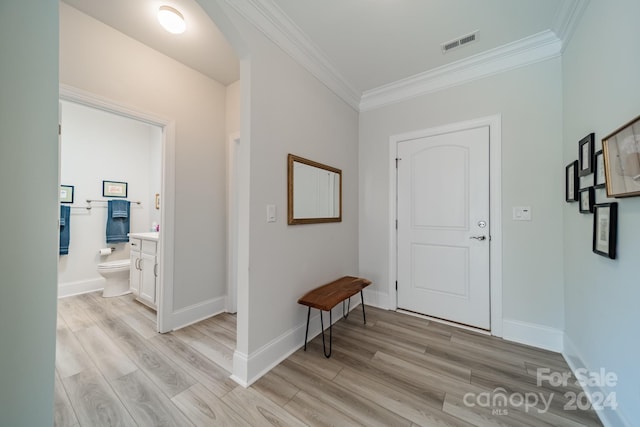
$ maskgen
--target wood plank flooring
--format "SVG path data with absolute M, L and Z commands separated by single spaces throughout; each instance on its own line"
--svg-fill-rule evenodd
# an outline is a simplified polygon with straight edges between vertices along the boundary
M 553 372 L 571 372 L 561 355 L 513 343 L 406 315 L 367 307 L 367 325 L 363 324 L 360 308 L 334 325 L 333 353 L 331 359 L 324 358 L 320 336 L 310 342 L 305 353 L 301 348 L 246 390 L 229 379 L 236 332 L 235 315 L 223 314 L 169 334 L 156 334 L 155 313 L 127 296 L 103 299 L 98 292 L 59 300 L 58 309 L 55 397 L 55 426 L 357 426 L 602 426 L 594 412 L 568 409 L 569 397 L 582 391 L 572 378 L 566 386 L 554 387 L 547 382 L 537 385 L 537 369 L 548 368 Z

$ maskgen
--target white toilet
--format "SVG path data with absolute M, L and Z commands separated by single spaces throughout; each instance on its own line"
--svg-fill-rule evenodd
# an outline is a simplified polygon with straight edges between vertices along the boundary
M 130 262 L 129 258 L 124 260 L 111 261 L 98 264 L 98 271 L 106 280 L 103 292 L 103 297 L 113 297 L 123 295 L 131 292 L 129 283 L 130 271 Z

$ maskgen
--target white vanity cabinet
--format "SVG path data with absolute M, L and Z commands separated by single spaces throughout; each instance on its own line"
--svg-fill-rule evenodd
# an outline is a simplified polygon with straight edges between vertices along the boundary
M 130 255 L 131 260 L 130 275 L 130 287 L 137 300 L 152 308 L 157 308 L 158 260 L 157 254 L 158 240 L 158 233 L 130 233 L 131 250 Z
M 130 288 L 132 293 L 138 298 L 140 291 L 140 271 L 138 267 L 141 256 L 141 240 L 135 239 L 130 238 Z

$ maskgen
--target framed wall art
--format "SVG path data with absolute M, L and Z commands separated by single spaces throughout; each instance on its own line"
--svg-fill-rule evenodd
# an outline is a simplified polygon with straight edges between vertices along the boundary
M 617 202 L 594 205 L 593 240 L 593 252 L 611 259 L 616 259 L 617 223 Z
M 603 150 L 600 150 L 595 153 L 594 158 L 594 188 L 604 188 L 606 184 L 606 176 L 604 168 L 604 159 Z
M 74 186 L 70 185 L 60 185 L 59 191 L 59 195 L 60 203 L 64 203 L 71 204 L 74 202 Z
M 580 164 L 579 175 L 584 176 L 591 174 L 593 171 L 594 143 L 595 138 L 595 134 L 591 133 L 579 141 L 579 166 Z
M 579 190 L 579 211 L 582 213 L 593 213 L 594 202 L 595 198 L 595 194 L 594 187 L 590 187 Z
M 126 198 L 128 190 L 128 185 L 126 182 L 110 181 L 105 180 L 103 183 L 103 189 L 102 193 L 103 197 Z
M 640 196 L 640 117 L 639 117 L 626 124 L 602 140 L 604 159 L 604 165 L 606 181 L 605 186 L 608 197 L 620 198 L 621 197 Z
M 578 161 L 576 160 L 566 166 L 565 175 L 565 198 L 566 202 L 573 202 L 578 201 L 578 193 L 577 191 L 579 187 L 578 165 Z

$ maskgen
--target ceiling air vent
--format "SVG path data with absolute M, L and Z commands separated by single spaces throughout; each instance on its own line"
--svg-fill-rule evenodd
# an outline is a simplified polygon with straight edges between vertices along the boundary
M 474 32 L 442 44 L 441 47 L 443 53 L 446 53 L 454 49 L 458 48 L 476 41 L 477 37 L 478 31 Z

